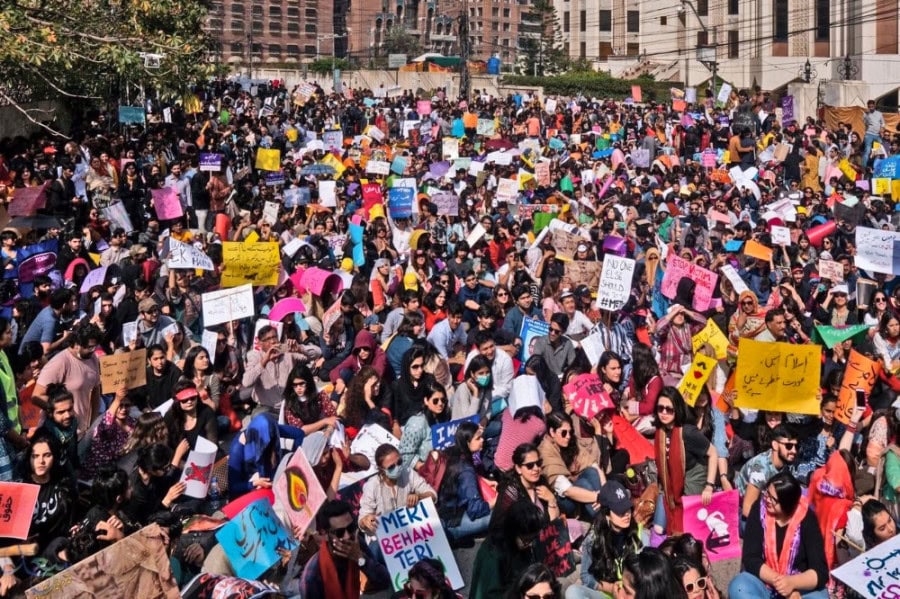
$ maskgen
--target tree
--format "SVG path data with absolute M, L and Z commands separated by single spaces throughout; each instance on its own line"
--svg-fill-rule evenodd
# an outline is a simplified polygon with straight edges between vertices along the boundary
M 518 70 L 521 74 L 542 76 L 562 72 L 567 68 L 568 58 L 561 44 L 560 24 L 555 8 L 550 0 L 534 0 L 533 4 L 520 23 L 520 40 Z
M 343 58 L 338 58 L 334 59 L 330 57 L 315 60 L 309 64 L 309 70 L 314 73 L 330 75 L 334 69 L 338 69 L 342 71 L 347 71 L 351 68 L 349 59 Z
M 213 73 L 215 66 L 206 59 L 211 43 L 201 28 L 206 15 L 205 0 L 12 0 L 0 4 L 0 83 L 0 99 L 13 105 L 30 120 L 37 123 L 37 119 L 19 103 L 12 89 L 26 89 L 35 97 L 55 97 L 102 103 L 116 99 L 127 85 L 153 89 L 166 98 L 186 92 L 191 82 L 202 80 Z
M 422 45 L 420 39 L 416 36 L 407 32 L 402 26 L 394 26 L 385 33 L 382 43 L 382 48 L 385 54 L 405 54 L 411 58 L 421 53 L 422 49 Z

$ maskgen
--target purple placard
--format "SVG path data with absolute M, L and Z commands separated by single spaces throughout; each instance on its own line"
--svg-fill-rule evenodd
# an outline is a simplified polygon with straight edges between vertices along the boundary
M 199 153 L 199 170 L 207 172 L 216 172 L 220 171 L 223 157 L 221 154 L 213 153 Z
M 265 179 L 268 186 L 283 186 L 285 183 L 285 176 L 282 170 L 277 172 L 268 172 Z
M 794 97 L 791 95 L 786 95 L 781 98 L 782 116 L 782 123 L 785 124 L 795 120 L 794 107 Z

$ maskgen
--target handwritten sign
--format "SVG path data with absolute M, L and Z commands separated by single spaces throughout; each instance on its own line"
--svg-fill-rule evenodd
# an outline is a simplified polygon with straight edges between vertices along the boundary
M 703 506 L 700 495 L 683 497 L 683 530 L 702 542 L 711 562 L 741 557 L 741 539 L 739 531 L 739 507 L 740 494 L 737 490 L 714 492 L 709 505 Z
M 119 353 L 100 357 L 101 381 L 101 387 L 102 393 L 114 393 L 124 386 L 127 390 L 146 386 L 146 373 L 147 359 L 146 348 L 134 351 Z
M 386 161 L 376 160 L 369 160 L 366 164 L 366 172 L 369 174 L 384 176 L 388 176 L 390 173 L 390 163 Z
M 167 238 L 168 248 L 168 257 L 167 264 L 169 268 L 176 269 L 198 269 L 211 271 L 216 270 L 211 258 L 198 248 L 191 244 L 183 243 L 173 238 Z
M 548 523 L 540 532 L 536 541 L 533 546 L 534 550 L 534 559 L 536 563 L 541 563 L 548 567 L 556 577 L 565 577 L 575 571 L 574 554 L 566 523 L 563 519 L 557 519 Z
M 459 158 L 459 139 L 455 138 L 448 138 L 446 137 L 442 139 L 442 159 L 454 160 Z
M 477 123 L 476 130 L 477 135 L 488 136 L 493 136 L 495 133 L 495 119 L 478 119 Z
M 818 272 L 821 278 L 828 279 L 833 282 L 843 282 L 843 267 L 841 263 L 836 261 L 820 259 L 818 262 Z
M 180 218 L 184 213 L 177 192 L 174 188 L 168 188 L 156 189 L 151 190 L 155 210 L 157 217 L 161 220 L 168 220 Z
M 464 584 L 432 499 L 427 497 L 412 508 L 402 507 L 392 512 L 378 516 L 377 537 L 378 543 L 386 562 L 391 578 L 394 590 L 401 590 L 408 579 L 407 573 L 413 565 L 425 558 L 436 558 L 444 565 L 446 576 L 454 589 L 461 589 Z
M 861 388 L 868 397 L 878 379 L 882 366 L 880 361 L 872 360 L 855 350 L 851 350 L 838 395 L 838 402 L 834 417 L 844 424 L 849 423 L 856 405 L 856 391 Z
M 735 403 L 736 407 L 779 411 L 803 414 L 819 414 L 819 405 L 816 396 L 819 389 L 821 361 L 821 347 L 817 345 L 796 345 L 785 343 L 761 342 L 743 338 L 739 342 L 736 381 L 737 399 Z
M 619 257 L 610 254 L 605 257 L 599 283 L 597 297 L 597 307 L 604 310 L 620 310 L 627 302 L 630 296 L 631 286 L 635 268 L 635 261 L 632 259 Z
M 676 296 L 678 283 L 682 278 L 686 277 L 694 281 L 696 285 L 692 305 L 695 310 L 702 312 L 708 309 L 719 276 L 707 269 L 681 258 L 671 253 L 667 262 L 667 267 L 662 282 L 661 291 L 664 296 L 674 300 Z
M 412 214 L 415 190 L 404 187 L 396 187 L 389 190 L 388 195 L 388 205 L 389 213 L 392 219 L 399 219 L 410 218 Z
M 222 275 L 221 283 L 223 287 L 233 287 L 248 283 L 254 285 L 273 286 L 278 284 L 281 264 L 279 243 L 275 242 L 248 243 L 232 242 L 223 242 L 222 247 L 225 270 Z
M 510 203 L 514 203 L 518 197 L 519 182 L 515 179 L 507 178 L 500 178 L 497 185 L 496 197 L 498 200 Z
M 455 444 L 455 434 L 460 425 L 465 422 L 472 422 L 477 424 L 480 420 L 477 414 L 468 417 L 447 422 L 434 424 L 431 428 L 432 445 L 434 450 L 442 450 Z
M 438 193 L 433 195 L 429 200 L 437 206 L 437 214 L 441 215 L 458 216 L 459 212 L 459 198 L 455 194 L 447 193 Z
M 552 244 L 557 254 L 557 258 L 564 260 L 573 260 L 578 245 L 587 241 L 580 236 L 558 228 L 552 231 Z
M 189 453 L 180 480 L 186 484 L 185 495 L 202 500 L 207 496 L 217 450 L 216 444 L 201 436 L 197 440 L 193 449 Z
M 268 171 L 279 171 L 281 162 L 281 154 L 279 149 L 272 149 L 258 148 L 255 163 L 255 167 L 257 170 Z
M 278 218 L 280 206 L 277 202 L 266 201 L 264 205 L 263 214 L 263 220 L 267 223 L 271 224 L 275 224 L 278 222 Z
M 569 278 L 573 286 L 585 285 L 590 289 L 595 289 L 599 286 L 601 271 L 601 263 L 596 261 L 575 260 L 564 263 L 565 271 L 565 276 Z
M 343 133 L 339 130 L 332 130 L 323 132 L 322 140 L 325 151 L 341 150 L 343 146 Z
M 563 387 L 564 397 L 570 402 L 575 413 L 589 420 L 593 418 L 602 411 L 616 408 L 615 405 L 604 388 L 603 383 L 595 373 L 579 374 Z
M 833 570 L 831 574 L 866 599 L 889 599 L 895 596 L 900 587 L 895 574 L 900 566 L 900 534 L 895 536 Z
M 235 320 L 256 316 L 252 286 L 248 284 L 242 286 L 205 293 L 201 297 L 203 320 L 204 327 L 210 327 Z
M 770 232 L 773 244 L 781 246 L 790 246 L 792 243 L 790 235 L 790 229 L 787 227 L 773 225 Z
M 301 449 L 294 452 L 281 477 L 275 481 L 273 487 L 276 500 L 287 515 L 293 530 L 300 529 L 299 534 L 303 534 L 314 520 L 316 514 L 327 498 L 322 486 L 317 477 L 305 454 Z
M 278 549 L 292 550 L 297 545 L 282 525 L 266 499 L 260 499 L 251 504 L 218 531 L 215 536 L 221 545 L 235 572 L 240 578 L 256 579 L 280 560 Z
M 857 251 L 854 260 L 856 266 L 870 273 L 877 272 L 889 274 L 900 274 L 900 233 L 857 226 L 855 235 Z
M 735 292 L 739 294 L 749 290 L 746 284 L 732 265 L 727 264 L 720 267 L 721 272 L 732 285 Z
M 717 359 L 723 359 L 727 357 L 727 350 L 728 342 L 727 338 L 718 326 L 709 318 L 705 327 L 692 337 L 692 346 L 695 353 L 705 344 L 709 344 L 714 348 Z
M 369 424 L 362 427 L 353 441 L 351 445 L 351 453 L 364 455 L 368 458 L 371 464 L 375 463 L 374 456 L 376 451 L 379 446 L 386 443 L 399 448 L 399 440 L 388 431 L 379 425 L 373 424 Z
M 40 485 L 8 482 L 0 482 L 0 537 L 21 539 L 27 539 L 31 523 L 31 517 L 34 511 L 40 489 Z
M 687 372 L 686 371 L 678 385 L 678 389 L 687 403 L 693 407 L 696 401 L 703 389 L 703 386 L 709 378 L 717 363 L 716 359 L 708 357 L 700 353 L 695 353 L 693 361 Z

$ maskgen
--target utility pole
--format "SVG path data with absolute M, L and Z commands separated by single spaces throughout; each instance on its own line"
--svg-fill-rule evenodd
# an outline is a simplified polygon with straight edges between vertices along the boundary
M 460 53 L 461 63 L 461 76 L 460 93 L 467 102 L 470 95 L 470 80 L 469 65 L 470 49 L 469 26 L 468 0 L 464 0 L 462 4 L 462 11 L 459 20 Z
M 251 81 L 253 78 L 253 40 L 252 27 L 247 37 L 248 43 L 249 70 L 249 74 Z

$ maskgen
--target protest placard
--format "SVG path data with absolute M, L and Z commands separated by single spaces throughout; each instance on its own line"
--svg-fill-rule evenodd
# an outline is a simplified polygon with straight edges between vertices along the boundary
M 217 172 L 221 170 L 221 163 L 223 158 L 223 154 L 201 152 L 199 155 L 199 170 L 202 172 Z
M 271 286 L 278 285 L 281 263 L 279 243 L 275 242 L 244 243 L 236 242 L 222 242 L 222 252 L 225 269 L 222 275 L 221 283 L 223 287 L 233 287 L 248 283 L 254 285 Z
M 606 391 L 601 380 L 598 375 L 591 373 L 585 373 L 577 376 L 570 380 L 562 389 L 564 397 L 570 402 L 575 413 L 589 420 L 604 410 L 615 409 L 615 405 Z
M 455 194 L 443 192 L 432 195 L 430 201 L 436 205 L 438 210 L 438 215 L 458 216 L 459 212 L 459 198 Z
M 565 274 L 570 280 L 573 286 L 585 285 L 590 289 L 597 289 L 600 281 L 601 267 L 601 263 L 596 261 L 572 260 L 564 263 Z
M 341 130 L 331 130 L 323 132 L 322 139 L 323 145 L 326 151 L 335 151 L 333 150 L 341 151 L 343 146 L 343 134 Z
M 773 225 L 770 232 L 773 245 L 786 246 L 790 246 L 792 243 L 790 233 L 790 229 L 787 227 Z
M 322 486 L 317 477 L 303 450 L 296 450 L 289 461 L 282 476 L 274 481 L 273 488 L 276 500 L 286 514 L 293 530 L 299 529 L 299 534 L 303 534 L 314 520 L 316 514 L 327 498 Z
M 853 259 L 857 268 L 866 271 L 870 274 L 874 272 L 889 274 L 900 274 L 900 233 L 884 230 L 874 229 L 858 226 L 856 230 L 856 254 Z
M 835 411 L 835 418 L 845 424 L 849 423 L 856 405 L 856 390 L 862 390 L 868 396 L 877 382 L 882 368 L 881 361 L 871 359 L 851 348 L 838 396 L 838 402 Z
M 727 264 L 720 267 L 721 272 L 730 283 L 731 283 L 735 293 L 739 294 L 749 290 L 746 284 L 732 265 Z
M 432 446 L 434 450 L 442 450 L 455 444 L 454 436 L 461 423 L 468 422 L 472 422 L 477 424 L 480 417 L 476 414 L 471 416 L 464 418 L 436 424 L 431 427 L 431 432 Z
M 454 160 L 459 158 L 459 139 L 455 138 L 446 137 L 442 139 L 442 158 L 446 160 Z
M 477 126 L 476 131 L 477 135 L 488 136 L 493 136 L 495 133 L 495 119 L 483 119 L 479 118 L 477 122 Z
M 231 564 L 237 576 L 252 580 L 257 578 L 282 559 L 277 549 L 284 548 L 292 551 L 297 544 L 282 525 L 267 499 L 259 499 L 248 506 L 220 529 L 215 535 Z
M 739 528 L 739 508 L 740 494 L 738 490 L 714 492 L 708 506 L 704 506 L 700 495 L 683 497 L 683 530 L 702 543 L 711 562 L 741 557 L 741 540 Z
M 126 234 L 134 231 L 134 227 L 130 217 L 127 212 L 123 202 L 116 201 L 101 209 L 103 217 L 110 221 L 111 227 L 114 231 L 115 228 L 122 228 Z
M 180 479 L 186 486 L 184 494 L 190 497 L 201 499 L 206 498 L 211 480 L 217 449 L 216 444 L 199 435 L 194 447 L 188 454 Z
M 635 268 L 635 261 L 631 259 L 618 257 L 611 254 L 607 254 L 604 261 L 599 281 L 596 304 L 598 308 L 605 310 L 620 310 L 630 298 L 631 286 Z
M 512 203 L 516 202 L 518 195 L 518 182 L 516 179 L 506 178 L 499 178 L 496 194 L 496 198 L 501 201 Z
M 819 403 L 816 396 L 819 389 L 821 362 L 821 345 L 797 345 L 785 343 L 763 342 L 743 338 L 739 340 L 736 382 L 737 399 L 735 407 L 807 414 L 819 414 Z
M 151 190 L 154 207 L 157 217 L 161 220 L 169 220 L 179 218 L 183 215 L 183 209 L 179 199 L 177 191 L 173 188 L 167 187 L 160 189 L 155 189 Z
M 585 239 L 579 235 L 571 233 L 563 229 L 557 228 L 552 231 L 552 244 L 556 252 L 556 257 L 561 260 L 573 260 L 578 245 L 582 243 L 586 243 Z
M 382 160 L 369 160 L 366 164 L 366 173 L 374 175 L 387 176 L 390 174 L 390 163 Z
M 9 217 L 28 216 L 34 215 L 37 211 L 45 208 L 47 199 L 47 190 L 50 183 L 45 183 L 39 186 L 15 188 L 13 191 L 13 198 L 8 208 L 8 213 Z
M 416 111 L 420 117 L 430 115 L 432 111 L 432 104 L 431 100 L 417 100 L 416 107 Z
M 390 168 L 391 172 L 401 176 L 405 171 L 407 167 L 407 160 L 404 156 L 398 155 L 392 159 Z
M 147 352 L 145 348 L 133 351 L 113 354 L 100 357 L 101 383 L 102 393 L 114 393 L 124 386 L 127 389 L 133 389 L 146 385 Z
M 712 319 L 708 319 L 705 327 L 692 337 L 692 346 L 695 353 L 699 350 L 702 345 L 707 344 L 711 345 L 715 349 L 716 358 L 721 360 L 727 357 L 727 353 L 728 339 L 719 327 L 715 323 Z
M 210 327 L 235 320 L 256 316 L 252 286 L 248 284 L 242 286 L 210 292 L 202 294 L 201 299 L 204 327 Z
M 827 279 L 835 283 L 842 282 L 844 281 L 842 263 L 836 261 L 830 260 L 819 259 L 818 264 L 818 273 L 820 278 Z
M 24 540 L 28 538 L 32 518 L 40 489 L 40 485 L 11 482 L 0 482 L 0 537 Z
M 631 85 L 631 96 L 634 102 L 638 103 L 642 103 L 642 91 L 640 85 Z
M 627 447 L 630 459 L 633 463 L 638 464 L 647 460 L 655 460 L 655 452 L 651 442 L 640 433 L 624 418 L 621 415 L 617 414 L 612 417 L 613 430 L 615 438 L 621 447 Z
M 255 163 L 255 167 L 257 170 L 268 171 L 276 171 L 280 170 L 281 160 L 281 154 L 279 149 L 272 149 L 258 148 Z
M 708 309 L 719 276 L 707 269 L 681 258 L 674 254 L 670 254 L 667 261 L 667 265 L 661 288 L 662 295 L 671 299 L 675 298 L 679 281 L 685 276 L 696 283 L 693 301 L 693 309 L 703 312 Z
M 592 366 L 596 366 L 597 365 L 602 354 L 606 349 L 602 332 L 598 331 L 594 331 L 580 341 L 581 347 L 585 352 Z
M 478 241 L 486 234 L 486 230 L 479 221 L 472 229 L 466 239 L 467 244 L 471 247 Z
M 767 262 L 771 260 L 773 255 L 773 250 L 754 240 L 749 240 L 744 244 L 743 253 L 748 256 L 762 260 Z
M 280 205 L 276 202 L 266 201 L 264 205 L 263 214 L 263 221 L 272 225 L 276 224 L 278 221 L 278 217 L 280 209 Z
M 535 164 L 534 169 L 535 176 L 538 185 L 543 187 L 551 185 L 550 168 L 550 162 L 540 161 Z
M 524 366 L 533 353 L 534 349 L 534 344 L 537 337 L 549 335 L 549 323 L 531 318 L 524 318 L 519 336 L 522 341 L 522 344 L 519 357 L 524 371 Z
M 178 585 L 172 573 L 168 554 L 169 536 L 158 524 L 152 524 L 109 546 L 26 590 L 24 595 L 29 599 L 94 599 L 100 597 L 140 599 L 179 599 L 181 595 Z
M 844 564 L 834 569 L 831 574 L 865 599 L 892 599 L 900 589 L 900 585 L 897 581 L 897 572 L 900 567 L 900 535 L 896 535 L 891 538 L 879 544 Z
M 465 584 L 460 573 L 433 501 L 430 497 L 419 501 L 414 507 L 402 507 L 392 512 L 379 515 L 376 534 L 379 546 L 386 562 L 394 590 L 401 590 L 408 579 L 407 573 L 411 567 L 424 558 L 435 558 L 443 564 L 446 576 L 453 589 L 461 589 Z
M 371 464 L 375 463 L 374 456 L 376 451 L 379 446 L 386 443 L 399 448 L 399 440 L 388 431 L 379 425 L 373 424 L 367 424 L 362 427 L 357 434 L 351 445 L 351 453 L 364 455 L 368 458 Z
M 93 287 L 103 285 L 109 266 L 102 266 L 88 272 L 81 284 L 79 291 L 83 294 L 88 292 Z
M 678 389 L 687 403 L 693 407 L 705 384 L 716 366 L 716 359 L 708 357 L 700 353 L 695 353 L 692 364 L 687 371 L 683 375 L 681 380 L 678 385 Z
M 211 271 L 215 269 L 212 259 L 203 251 L 190 244 L 183 243 L 173 238 L 169 237 L 166 241 L 168 245 L 167 261 L 166 262 L 169 268 L 176 269 L 198 269 Z
M 393 187 L 388 192 L 388 208 L 391 219 L 400 219 L 409 218 L 412 216 L 415 191 L 416 190 L 404 187 Z

